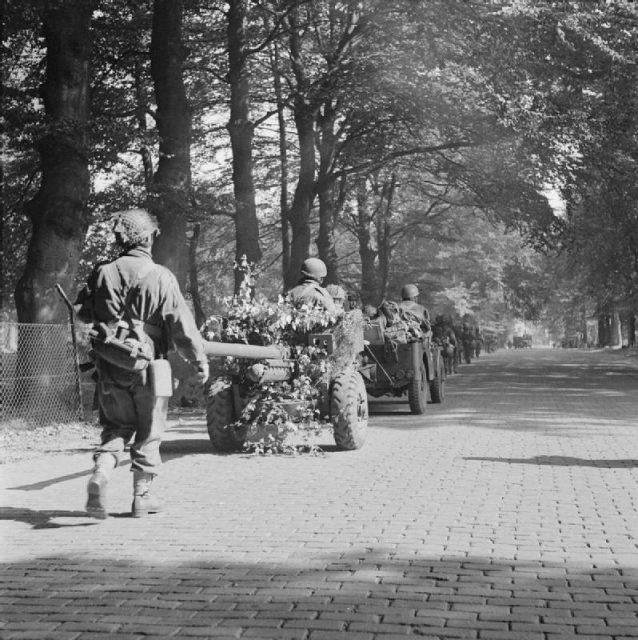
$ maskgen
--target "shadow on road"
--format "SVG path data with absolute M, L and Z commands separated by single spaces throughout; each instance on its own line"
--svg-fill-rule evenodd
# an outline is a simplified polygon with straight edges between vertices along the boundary
M 144 635 L 171 636 L 286 638 L 340 637 L 428 636 L 434 638 L 463 637 L 497 637 L 503 640 L 519 640 L 524 637 L 543 637 L 544 629 L 565 638 L 604 634 L 631 637 L 636 628 L 635 595 L 638 590 L 638 568 L 571 565 L 558 562 L 524 562 L 479 556 L 447 557 L 402 556 L 391 548 L 358 548 L 332 557 L 318 553 L 297 564 L 291 561 L 258 563 L 229 562 L 225 554 L 215 557 L 215 541 L 211 540 L 204 560 L 192 562 L 171 562 L 162 552 L 154 562 L 139 562 L 130 558 L 90 557 L 57 554 L 3 566 L 3 634 L 22 633 L 81 634 L 112 633 L 124 638 Z
M 212 448 L 210 440 L 207 438 L 203 439 L 187 438 L 182 439 L 178 438 L 170 438 L 172 439 L 163 441 L 161 447 L 162 459 L 166 461 L 188 454 L 213 454 L 217 453 Z
M 88 477 L 93 473 L 93 468 L 89 468 L 70 474 L 60 476 L 30 484 L 10 487 L 8 487 L 9 490 L 32 491 L 38 491 L 43 490 L 53 485 L 80 478 L 85 476 Z M 118 468 L 131 465 L 130 460 L 123 460 L 118 464 Z
M 483 461 L 513 464 L 549 465 L 552 466 L 576 466 L 613 469 L 638 467 L 638 459 L 588 459 L 565 456 L 537 456 L 529 458 L 510 458 L 488 457 L 465 457 L 464 460 L 473 461 Z
M 83 527 L 98 524 L 98 521 L 89 521 L 84 511 L 42 510 L 39 511 L 26 508 L 4 507 L 0 507 L 0 521 L 8 520 L 30 524 L 33 529 L 50 529 L 74 526 L 79 526 Z M 76 519 L 81 518 L 83 522 L 65 522 L 66 519 Z

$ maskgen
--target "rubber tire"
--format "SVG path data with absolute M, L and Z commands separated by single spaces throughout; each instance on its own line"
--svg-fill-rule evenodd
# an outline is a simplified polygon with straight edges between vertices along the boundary
M 207 403 L 206 414 L 208 433 L 214 450 L 221 452 L 228 452 L 241 450 L 245 441 L 247 429 L 241 430 L 230 430 L 226 427 L 235 421 L 232 384 L 224 379 L 213 380 L 207 389 Z
M 410 409 L 412 414 L 419 415 L 425 413 L 427 407 L 428 393 L 428 386 L 426 369 L 424 364 L 421 365 L 421 380 L 413 379 L 411 381 L 408 390 L 408 398 Z
M 444 401 L 445 393 L 445 377 L 443 367 L 440 362 L 438 369 L 436 378 L 430 381 L 430 395 L 433 403 L 438 404 L 442 403 Z
M 354 370 L 347 370 L 336 377 L 331 386 L 330 393 L 330 413 L 333 424 L 333 436 L 338 449 L 343 450 L 355 450 L 361 448 L 365 442 L 368 423 L 368 407 L 367 394 L 364 381 L 360 373 Z

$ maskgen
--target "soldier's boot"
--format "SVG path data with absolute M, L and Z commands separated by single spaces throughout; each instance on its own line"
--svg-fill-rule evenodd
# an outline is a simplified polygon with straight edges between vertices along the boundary
M 87 488 L 87 495 L 88 493 L 86 508 L 87 515 L 99 519 L 106 519 L 108 515 L 106 508 L 106 489 L 111 473 L 115 467 L 117 461 L 115 456 L 109 453 L 101 453 L 95 459 L 95 464 L 92 476 L 90 477 Z
M 132 506 L 132 516 L 136 518 L 144 517 L 150 514 L 156 513 L 161 511 L 162 507 L 159 499 L 151 495 L 150 486 L 154 477 L 154 474 L 138 471 L 134 471 L 134 496 Z

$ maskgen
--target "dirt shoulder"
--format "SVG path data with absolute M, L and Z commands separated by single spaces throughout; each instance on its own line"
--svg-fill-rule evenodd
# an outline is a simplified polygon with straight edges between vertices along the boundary
M 98 424 L 82 423 L 57 424 L 33 426 L 16 421 L 0 424 L 0 464 L 18 462 L 27 459 L 36 459 L 50 454 L 88 452 L 99 442 L 100 429 Z
M 70 454 L 82 452 L 90 452 L 99 444 L 101 428 L 97 422 L 80 422 L 45 425 L 28 425 L 19 421 L 12 421 L 5 423 L 0 423 L 0 465 L 15 462 L 39 458 L 52 454 Z M 187 409 L 169 413 L 169 428 L 174 424 L 178 424 L 181 419 L 199 417 L 205 421 L 203 410 Z

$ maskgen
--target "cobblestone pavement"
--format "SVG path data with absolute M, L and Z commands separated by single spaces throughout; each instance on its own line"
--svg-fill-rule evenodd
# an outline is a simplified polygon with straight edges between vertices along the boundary
M 386 640 L 409 637 L 527 640 L 638 638 L 638 398 L 638 363 L 615 353 L 531 349 L 499 352 L 482 357 L 449 380 L 445 404 L 429 406 L 426 416 L 410 416 L 405 403 L 374 401 L 367 444 L 357 452 L 336 452 L 332 446 L 324 456 L 266 457 L 211 454 L 203 422 L 185 422 L 172 428 L 163 449 L 166 463 L 159 484 L 167 506 L 165 513 L 142 520 L 129 518 L 131 477 L 127 465 L 119 469 L 112 484 L 109 520 L 89 520 L 82 512 L 90 463 L 89 451 L 2 466 L 2 560 L 0 638 L 134 638 L 297 638 L 307 640 Z

